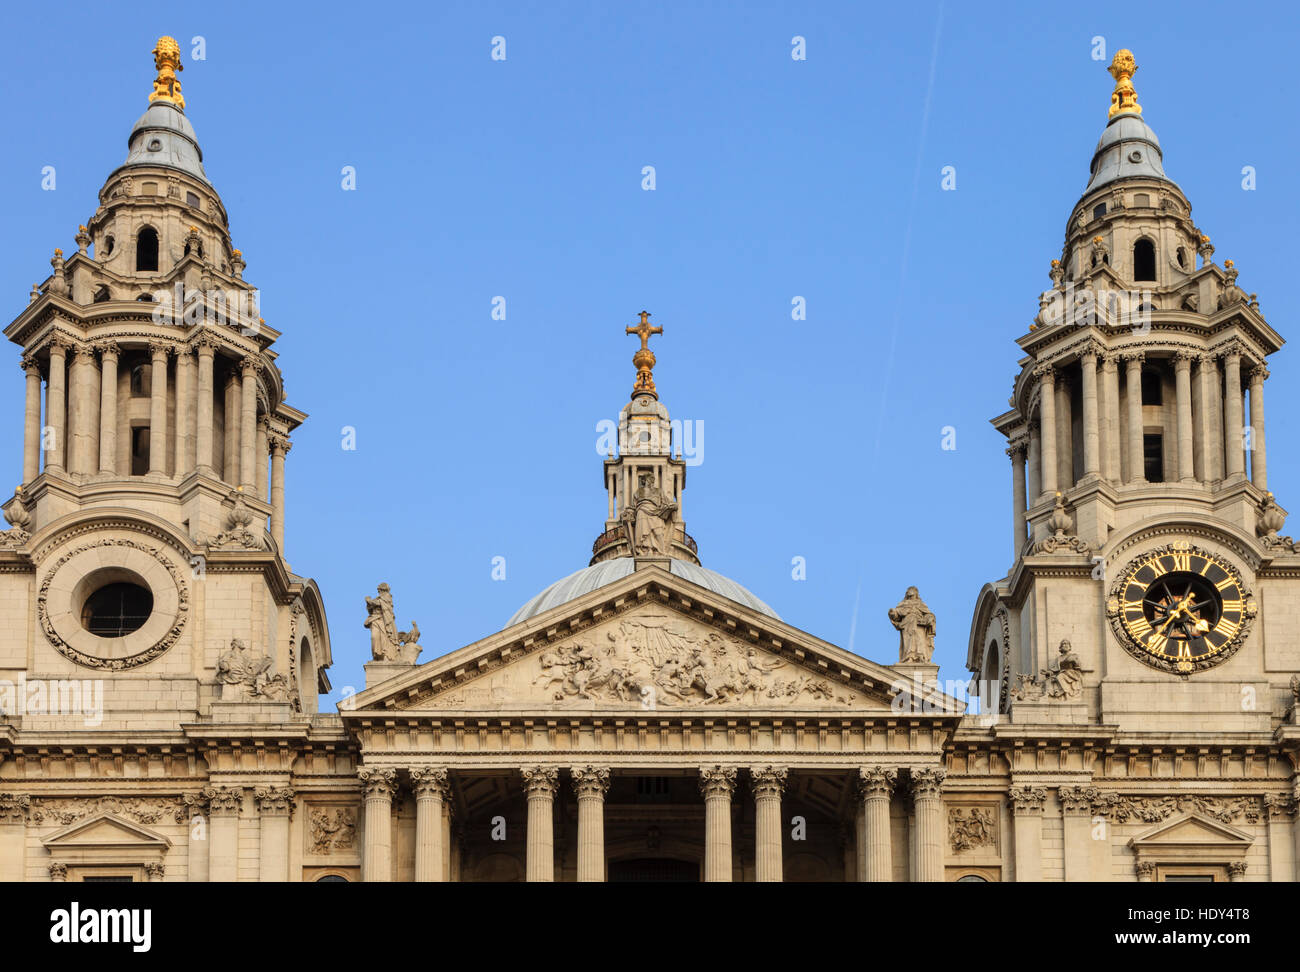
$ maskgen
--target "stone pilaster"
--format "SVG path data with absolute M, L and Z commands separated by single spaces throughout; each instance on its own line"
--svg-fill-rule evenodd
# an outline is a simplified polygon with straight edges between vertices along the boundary
M 1201 354 L 1198 359 L 1197 378 L 1202 406 L 1196 422 L 1196 434 L 1201 460 L 1200 478 L 1207 483 L 1222 478 L 1221 461 L 1221 446 L 1216 435 L 1214 418 L 1216 401 L 1220 394 L 1216 359 L 1211 354 Z
M 917 870 L 914 879 L 923 882 L 939 882 L 943 880 L 944 830 L 942 788 L 947 771 L 940 768 L 911 770 L 911 787 L 914 817 L 913 837 L 915 850 L 914 858 Z
M 1083 478 L 1099 478 L 1101 471 L 1101 443 L 1097 368 L 1099 352 L 1099 346 L 1089 344 L 1083 351 L 1080 358 L 1082 385 L 1083 459 Z
M 1041 493 L 1038 499 L 1053 496 L 1058 488 L 1058 457 L 1055 370 L 1051 365 L 1042 365 L 1035 369 L 1040 384 L 1039 406 Z
M 1093 845 L 1099 842 L 1092 840 L 1092 806 L 1098 795 L 1095 787 L 1082 785 L 1067 785 L 1058 788 L 1058 798 L 1063 811 L 1064 877 L 1067 882 L 1103 880 L 1103 876 L 1094 872 Z
M 238 880 L 239 820 L 243 802 L 243 789 L 239 787 L 213 787 L 205 791 L 210 803 L 209 838 L 209 880 L 213 882 L 232 882 Z
M 782 882 L 783 876 L 781 801 L 789 771 L 785 767 L 767 766 L 752 768 L 750 772 L 755 805 L 756 835 L 756 852 L 755 861 L 757 882 Z
M 1045 787 L 1029 785 L 1015 785 L 1010 788 L 1008 796 L 1013 815 L 1015 866 L 1015 881 L 1020 882 L 1037 882 L 1042 880 L 1041 844 L 1042 834 L 1042 818 L 1046 792 Z
M 150 348 L 152 365 L 151 372 L 150 426 L 149 437 L 149 472 L 153 474 L 166 475 L 168 450 L 167 419 L 168 358 L 172 347 L 165 342 L 152 342 Z
M 1118 484 L 1121 478 L 1121 456 L 1119 386 L 1117 356 L 1112 352 L 1105 352 L 1102 357 L 1101 395 L 1102 399 L 1102 477 L 1111 483 Z
M 525 767 L 522 772 L 527 799 L 526 878 L 527 882 L 554 882 L 554 844 L 553 811 L 554 796 L 558 786 L 558 770 L 553 767 Z
M 605 877 L 604 816 L 604 801 L 610 780 L 610 771 L 606 768 L 586 766 L 572 768 L 571 774 L 578 805 L 578 844 L 577 879 L 581 882 L 602 882 Z
M 442 768 L 430 767 L 417 767 L 409 770 L 416 799 L 415 878 L 416 882 L 442 882 L 444 878 L 444 859 L 443 806 L 450 796 L 448 771 Z
M 251 356 L 241 360 L 241 401 L 239 446 L 240 450 L 239 477 L 239 485 L 250 495 L 256 490 L 257 482 L 256 467 L 257 361 Z
M 700 771 L 700 786 L 705 805 L 705 880 L 709 882 L 730 882 L 733 878 L 732 840 L 731 829 L 731 800 L 738 774 L 735 768 L 716 765 L 703 767 Z
M 25 794 L 0 793 L 0 882 L 17 882 L 24 879 L 25 854 L 25 829 L 27 816 L 30 806 L 30 797 Z
M 890 805 L 898 775 L 895 769 L 881 767 L 867 767 L 859 770 L 859 792 L 862 803 L 861 827 L 859 834 L 859 881 L 888 882 L 893 881 L 893 866 Z
M 214 438 L 214 405 L 215 401 L 214 376 L 215 343 L 210 337 L 200 336 L 195 342 L 198 364 L 195 411 L 195 460 L 196 470 L 206 475 L 215 475 L 213 452 Z
M 1141 484 L 1145 482 L 1145 467 L 1143 433 L 1144 426 L 1143 415 L 1141 377 L 1144 360 L 1144 355 L 1140 352 L 1124 353 L 1124 359 L 1126 366 L 1126 390 L 1128 483 L 1133 484 Z
M 46 443 L 45 466 L 46 471 L 61 476 L 65 471 L 64 464 L 67 405 L 67 352 L 71 346 L 66 340 L 55 338 L 49 345 L 49 373 L 46 392 L 46 423 L 49 438 Z
M 1180 350 L 1175 359 L 1176 411 L 1177 445 L 1179 479 L 1184 482 L 1195 482 L 1193 412 L 1191 386 L 1191 369 L 1193 353 Z
M 364 846 L 362 864 L 362 880 L 368 882 L 388 882 L 392 880 L 392 802 L 397 790 L 396 770 L 383 768 L 363 768 L 357 771 L 364 788 Z
M 1269 881 L 1297 881 L 1297 845 L 1294 839 L 1293 829 L 1296 823 L 1297 801 L 1288 794 L 1267 794 L 1262 798 L 1267 818 L 1269 858 Z
M 177 478 L 183 478 L 193 470 L 193 444 L 191 438 L 195 400 L 194 384 L 194 355 L 190 348 L 182 346 L 177 348 L 176 366 L 175 425 L 173 436 L 173 468 Z
M 1225 476 L 1230 479 L 1244 477 L 1243 433 L 1244 429 L 1241 375 L 1241 350 L 1234 346 L 1225 355 L 1225 400 L 1224 423 Z
M 296 791 L 287 786 L 255 788 L 254 799 L 260 819 L 259 882 L 287 882 L 289 878 L 289 855 L 290 821 L 295 808 Z
M 117 394 L 119 351 L 118 345 L 112 341 L 103 341 L 97 345 L 100 355 L 101 384 L 100 389 L 99 430 L 99 473 L 106 475 L 116 474 L 117 452 Z
M 80 344 L 75 349 L 69 376 L 69 448 L 67 460 L 69 472 L 82 475 L 93 473 L 92 458 L 99 430 L 93 427 L 95 390 L 93 386 L 97 370 L 93 348 Z

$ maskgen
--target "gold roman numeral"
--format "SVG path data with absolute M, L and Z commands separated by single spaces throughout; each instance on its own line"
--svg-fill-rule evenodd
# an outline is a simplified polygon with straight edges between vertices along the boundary
M 1191 556 L 1190 552 L 1182 551 L 1176 551 L 1168 555 L 1172 558 L 1174 565 L 1172 569 L 1178 571 L 1191 571 Z
M 1146 642 L 1146 648 L 1150 651 L 1156 653 L 1163 654 L 1168 640 L 1165 636 L 1154 632 Z
M 1144 617 L 1137 620 L 1128 622 L 1128 627 L 1131 635 L 1137 640 L 1141 640 L 1152 631 L 1152 627 L 1149 621 Z

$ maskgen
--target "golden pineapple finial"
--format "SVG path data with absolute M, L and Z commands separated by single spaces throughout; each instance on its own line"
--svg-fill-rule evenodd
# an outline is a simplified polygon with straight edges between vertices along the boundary
M 1131 80 L 1138 68 L 1132 53 L 1128 48 L 1117 51 L 1108 70 L 1116 82 L 1109 111 L 1109 118 L 1124 113 L 1141 114 L 1142 109 L 1137 102 L 1137 96 Z
M 639 313 L 640 320 L 637 326 L 626 326 L 626 333 L 640 336 L 641 346 L 634 355 L 633 362 L 637 369 L 637 374 L 632 394 L 633 398 L 645 393 L 657 399 L 652 370 L 656 361 L 655 355 L 648 347 L 649 336 L 663 334 L 663 327 L 649 324 L 650 313 L 643 311 Z
M 149 97 L 150 102 L 157 101 L 165 101 L 173 104 L 182 109 L 185 105 L 177 73 L 183 70 L 179 45 L 173 37 L 161 36 L 152 52 L 154 56 L 157 75 L 153 83 L 153 91 Z

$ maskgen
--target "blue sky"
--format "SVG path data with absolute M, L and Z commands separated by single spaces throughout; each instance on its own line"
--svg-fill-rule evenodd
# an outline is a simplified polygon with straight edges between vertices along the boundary
M 272 326 L 291 404 L 311 413 L 288 460 L 287 553 L 294 569 L 320 582 L 332 627 L 335 687 L 358 686 L 368 652 L 363 597 L 389 581 L 402 627 L 418 618 L 427 660 L 491 633 L 542 586 L 585 565 L 606 513 L 595 430 L 628 400 L 635 342 L 622 331 L 645 308 L 659 325 L 657 387 L 674 417 L 704 423 L 704 462 L 690 471 L 684 509 L 705 565 L 741 581 L 796 626 L 886 664 L 897 659 L 897 638 L 884 613 L 914 583 L 936 613 L 943 678 L 961 678 L 974 597 L 1010 564 L 1010 466 L 989 418 L 1005 410 L 1018 350 L 1107 116 L 1114 49 L 1135 50 L 1139 99 L 1200 225 L 1284 337 L 1296 316 L 1295 261 L 1297 14 L 1278 5 L 1216 4 L 1067 6 L 946 4 L 606 3 L 543 4 L 64 4 L 55 31 L 43 7 L 12 8 L 3 40 L 0 287 L 15 317 L 57 245 L 69 252 L 147 99 L 155 37 L 204 38 L 207 59 L 184 61 L 186 108 Z M 1267 397 L 1270 482 L 1283 506 L 1297 505 L 1297 366 L 1290 346 L 1273 357 Z M 0 454 L 19 478 L 23 386 L 16 347 L 0 398 Z M 57 190 L 41 190 L 42 166 L 57 166 Z M 957 191 L 941 191 L 941 169 L 955 166 Z M 793 36 L 806 37 L 807 60 L 791 59 Z M 1257 190 L 1242 190 L 1244 165 L 1257 168 Z M 340 189 L 345 165 L 356 167 L 356 191 Z M 793 297 L 806 298 L 807 320 L 791 320 Z M 793 557 L 806 558 L 807 580 L 791 579 Z M 943 427 L 956 428 L 957 449 L 941 450 Z M 506 38 L 506 60 L 491 59 L 493 36 Z M 341 448 L 343 427 L 356 428 L 356 451 Z M 506 558 L 506 580 L 490 578 L 495 556 Z M 656 190 L 641 189 L 645 165 L 655 166 Z M 495 296 L 506 297 L 506 320 L 491 318 Z M 1092 59 L 1096 36 L 1105 38 L 1106 61 Z

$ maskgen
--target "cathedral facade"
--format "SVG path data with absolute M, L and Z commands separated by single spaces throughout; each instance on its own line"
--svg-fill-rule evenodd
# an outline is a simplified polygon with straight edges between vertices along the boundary
M 1286 515 L 1268 490 L 1263 387 L 1280 338 L 1199 229 L 1136 99 L 1130 52 L 1116 54 L 1111 112 L 1020 355 L 1008 410 L 994 419 L 1011 456 L 1013 540 L 1009 571 L 978 593 L 967 656 L 976 698 L 945 695 L 933 660 L 935 618 L 914 586 L 887 613 L 899 634 L 897 661 L 871 662 L 790 625 L 750 590 L 705 567 L 682 510 L 688 463 L 655 382 L 650 314 L 630 326 L 635 377 L 601 473 L 608 498 L 588 564 L 534 596 L 496 634 L 424 663 L 418 624 L 401 631 L 392 591 L 383 583 L 345 630 L 371 642 L 363 691 L 324 713 L 331 634 L 317 585 L 290 569 L 284 549 L 286 455 L 305 414 L 285 402 L 274 329 L 263 320 L 184 106 L 176 41 L 159 39 L 149 106 L 131 131 L 127 160 L 105 181 L 96 210 L 4 333 L 20 348 L 26 391 L 22 477 L 0 533 L 0 881 L 1292 881 L 1300 877 L 1300 641 L 1300 545 L 1280 534 Z

